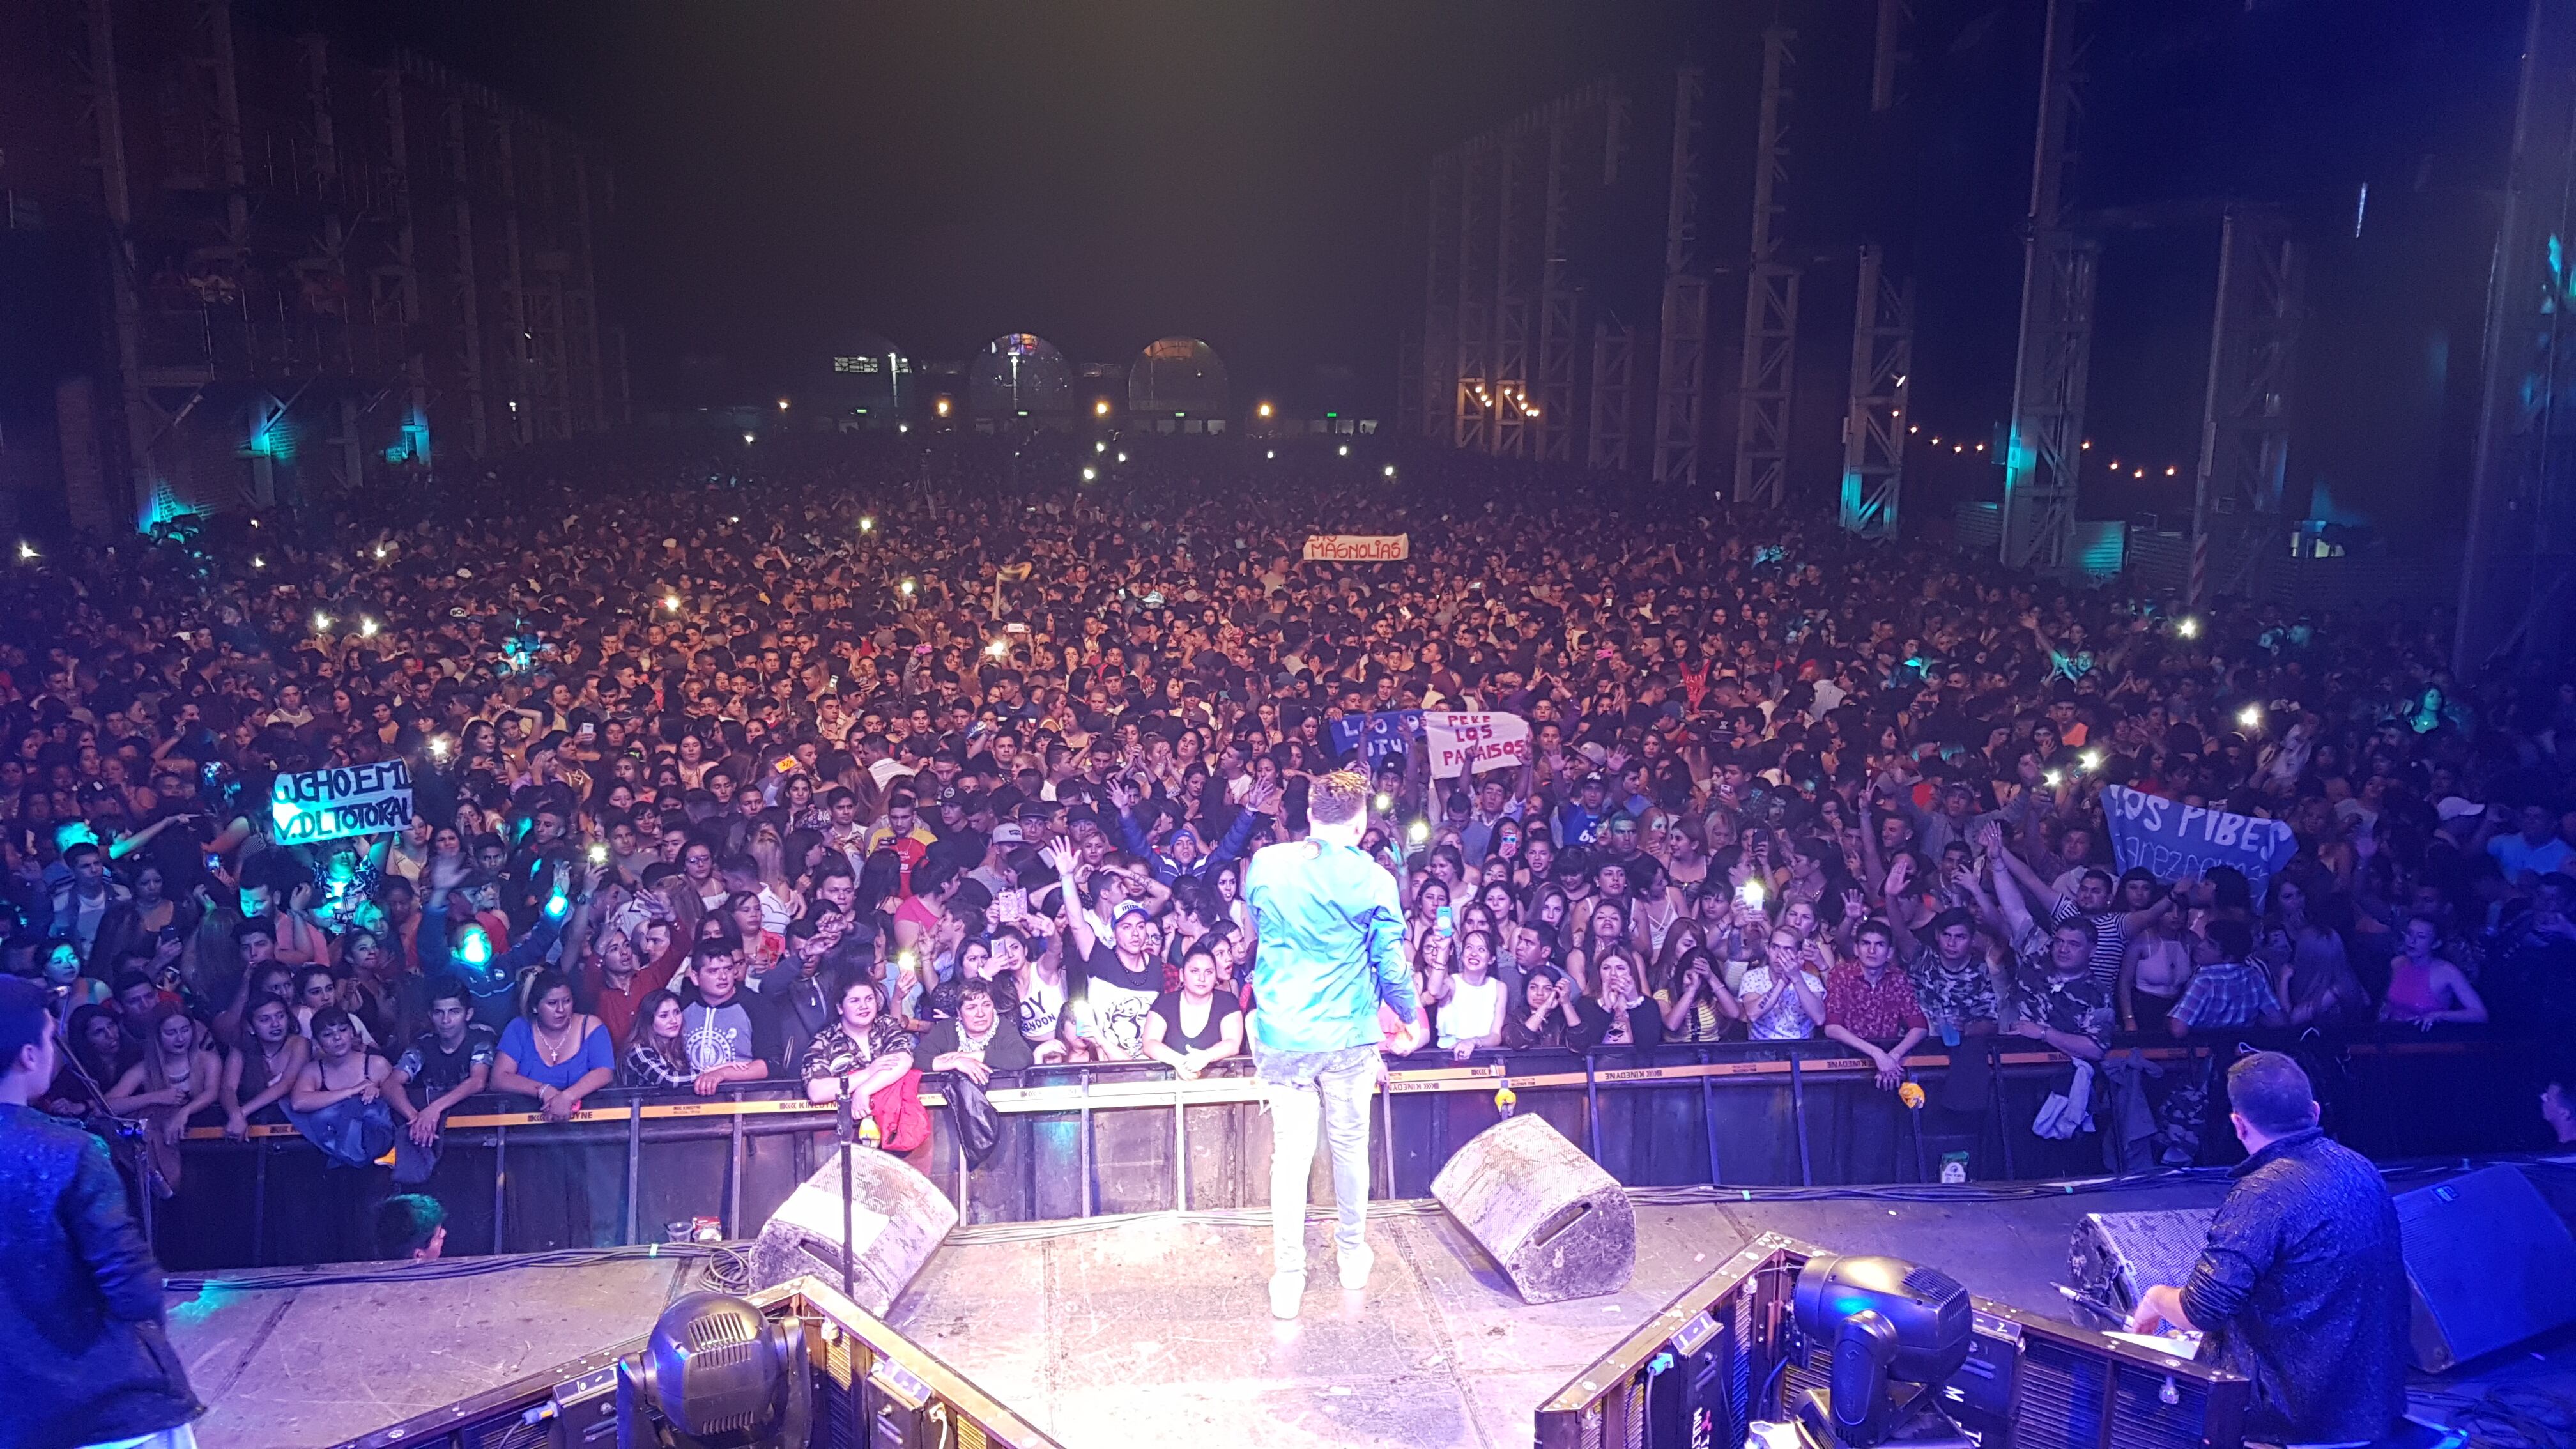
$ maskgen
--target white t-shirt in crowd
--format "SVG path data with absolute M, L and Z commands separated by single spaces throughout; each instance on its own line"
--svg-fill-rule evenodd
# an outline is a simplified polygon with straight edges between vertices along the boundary
M 1450 980 L 1450 999 L 1437 1007 L 1438 1045 L 1445 1048 L 1455 1046 L 1459 1040 L 1474 1040 L 1492 1036 L 1499 1031 L 1505 1007 L 1505 990 L 1501 979 L 1490 975 L 1480 983 L 1459 974 Z

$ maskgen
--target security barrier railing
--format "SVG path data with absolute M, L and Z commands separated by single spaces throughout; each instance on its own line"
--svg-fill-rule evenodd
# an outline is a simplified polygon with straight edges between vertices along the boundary
M 1394 1068 L 1375 1102 L 1373 1196 L 1417 1199 L 1457 1148 L 1501 1117 L 1498 1090 L 1509 1086 L 1510 1110 L 1542 1116 L 1627 1185 L 1785 1187 L 1939 1181 L 1946 1173 L 1977 1182 L 2097 1175 L 2190 1137 L 2154 1115 L 2178 1088 L 2209 1088 L 2197 1125 L 2201 1162 L 2232 1158 L 2215 1069 L 2239 1041 L 2118 1045 L 2094 1082 L 2091 1132 L 2064 1139 L 2035 1135 L 2032 1119 L 2072 1075 L 2068 1059 L 2007 1036 L 1976 1044 L 1986 1081 L 1963 1102 L 1950 1075 L 1978 1065 L 1933 1051 L 1908 1059 L 1910 1077 L 1930 1090 L 1920 1108 L 1875 1085 L 1871 1064 L 1830 1041 L 1512 1053 Z M 830 1151 L 832 1115 L 784 1082 L 737 1087 L 713 1098 L 603 1090 L 561 1123 L 520 1109 L 524 1099 L 476 1098 L 448 1116 L 437 1168 L 421 1187 L 448 1207 L 450 1252 L 520 1251 L 752 1233 Z M 1156 1064 L 1051 1067 L 995 1076 L 987 1093 L 1003 1127 L 992 1153 L 971 1167 L 961 1154 L 939 1076 L 923 1080 L 934 1136 L 909 1159 L 957 1200 L 966 1222 L 1018 1222 L 1154 1210 L 1258 1207 L 1267 1204 L 1268 1126 L 1247 1058 L 1184 1081 Z M 386 1171 L 331 1166 L 290 1126 L 255 1126 L 241 1143 L 205 1127 L 188 1133 L 179 1195 L 156 1205 L 156 1241 L 171 1268 L 254 1266 L 372 1256 L 366 1214 L 388 1188 Z M 2466 1154 L 2539 1146 L 2532 1051 L 2480 1036 L 2425 1039 L 2276 1042 L 2306 1060 L 2338 1137 L 2379 1158 Z M 2105 1154 L 2107 1138 L 2129 1143 L 2127 1158 Z

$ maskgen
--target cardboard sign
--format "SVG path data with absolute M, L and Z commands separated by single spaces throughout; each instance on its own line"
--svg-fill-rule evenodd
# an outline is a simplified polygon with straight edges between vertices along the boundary
M 278 844 L 309 844 L 348 836 L 401 830 L 414 819 L 412 785 L 405 762 L 398 760 L 279 775 L 272 788 L 272 837 Z
M 1430 770 L 1433 778 L 1447 778 L 1527 765 L 1531 758 L 1531 727 L 1525 718 L 1501 712 L 1427 712 L 1421 718 L 1430 757 Z
M 1312 534 L 1305 539 L 1303 558 L 1309 561 L 1356 562 L 1379 562 L 1402 561 L 1409 558 L 1409 534 L 1383 535 Z

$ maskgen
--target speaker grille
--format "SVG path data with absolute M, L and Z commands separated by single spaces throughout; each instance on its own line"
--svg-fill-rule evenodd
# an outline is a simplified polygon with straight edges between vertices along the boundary
M 1944 1306 L 1952 1299 L 1966 1297 L 1966 1290 L 1959 1282 L 1937 1268 L 1917 1265 L 1910 1269 L 1903 1281 L 1903 1286 L 1911 1293 L 1927 1301 Z
M 2019 1379 L 2019 1399 L 2014 1417 L 2016 1449 L 2095 1449 L 2104 1442 L 2102 1420 L 2108 1380 L 2106 1362 L 2039 1339 L 2026 1340 Z
M 2116 1379 L 2111 1449 L 2191 1449 L 2205 1441 L 2208 1410 L 2206 1387 L 2201 1381 L 2178 1376 L 2171 1378 L 2140 1367 L 2122 1365 Z M 2169 1406 L 2163 1400 L 2169 1385 L 2177 1400 Z
M 515 1418 L 501 1424 L 486 1424 L 466 1431 L 464 1437 L 466 1449 L 540 1449 L 547 1441 L 549 1427 L 546 1421 L 531 1423 L 523 1422 Z

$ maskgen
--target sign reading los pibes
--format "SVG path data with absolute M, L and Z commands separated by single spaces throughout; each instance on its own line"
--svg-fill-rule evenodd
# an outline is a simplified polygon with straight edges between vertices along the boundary
M 1308 561 L 1373 562 L 1403 561 L 1409 559 L 1409 534 L 1381 535 L 1309 534 L 1305 540 L 1303 558 Z
M 403 829 L 413 818 L 413 790 L 406 763 L 392 761 L 278 775 L 272 789 L 272 838 L 280 844 L 314 843 L 348 836 Z

